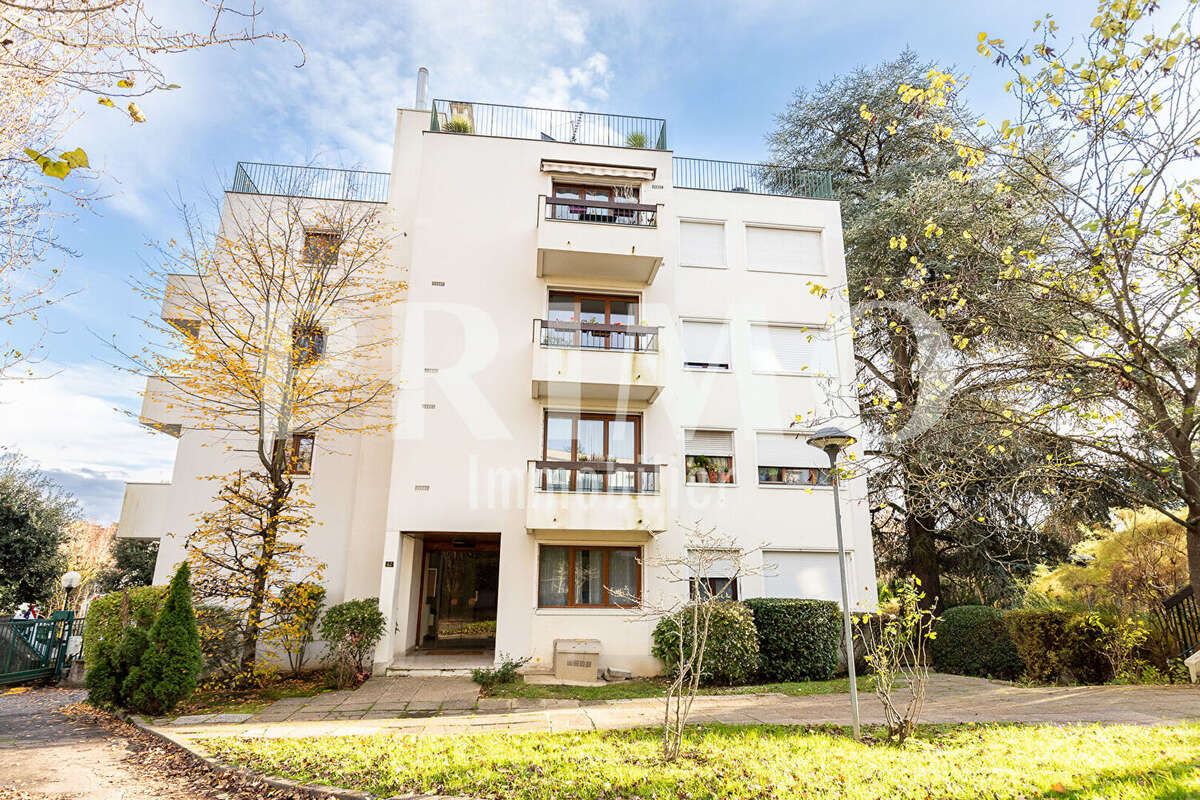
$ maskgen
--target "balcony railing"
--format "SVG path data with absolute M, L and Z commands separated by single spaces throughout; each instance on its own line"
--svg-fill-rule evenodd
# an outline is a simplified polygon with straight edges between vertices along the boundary
M 674 187 L 681 188 L 789 196 L 820 199 L 833 199 L 831 175 L 828 171 L 750 163 L 675 157 L 673 161 Z
M 581 144 L 666 150 L 666 124 L 664 119 L 589 112 L 503 105 L 437 99 L 433 101 L 430 130 L 436 131 Z
M 622 352 L 657 352 L 661 327 L 557 320 L 535 320 L 535 339 L 544 347 L 589 350 L 604 350 Z
M 534 461 L 534 467 L 537 471 L 537 485 L 542 491 L 621 494 L 656 494 L 659 490 L 660 465 L 606 461 Z
M 549 220 L 584 222 L 652 228 L 656 227 L 658 206 L 654 205 L 615 201 L 586 200 L 563 198 L 545 197 L 545 217 Z
M 237 162 L 231 192 L 316 199 L 383 203 L 388 201 L 390 173 L 261 163 Z

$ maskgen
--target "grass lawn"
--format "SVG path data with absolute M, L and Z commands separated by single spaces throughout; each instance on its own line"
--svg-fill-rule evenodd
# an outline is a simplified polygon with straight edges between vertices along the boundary
M 217 713 L 256 713 L 277 700 L 290 697 L 308 697 L 323 693 L 331 688 L 326 675 L 322 672 L 304 674 L 300 678 L 282 677 L 260 688 L 241 690 L 218 689 L 198 690 L 177 706 L 174 712 L 175 716 Z
M 585 701 L 640 698 L 665 696 L 668 682 L 658 679 L 641 679 L 625 681 L 601 686 L 570 686 L 535 684 L 526 683 L 522 680 L 493 687 L 485 694 L 489 697 L 502 698 L 569 699 Z M 794 696 L 849 692 L 849 683 L 847 677 L 825 681 L 793 682 L 726 687 L 701 687 L 700 695 L 777 693 Z M 873 691 L 869 677 L 859 676 L 857 683 L 860 692 Z
M 926 727 L 903 748 L 877 743 L 856 743 L 837 727 L 809 729 L 779 726 L 708 726 L 690 730 L 681 760 L 667 765 L 660 761 L 657 729 L 550 734 L 544 733 L 418 737 L 393 734 L 303 739 L 207 739 L 206 744 L 215 753 L 235 763 L 298 780 L 364 790 L 380 796 L 414 792 L 514 800 L 658 798 L 782 800 L 786 798 L 890 799 L 1059 797 L 1074 800 L 1178 800 L 1200 797 L 1200 727 L 963 725 Z

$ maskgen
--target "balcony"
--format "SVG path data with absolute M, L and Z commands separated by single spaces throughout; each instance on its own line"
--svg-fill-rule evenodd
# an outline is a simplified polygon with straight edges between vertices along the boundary
M 673 157 L 673 185 L 678 188 L 784 196 L 833 200 L 831 175 L 830 171 L 752 163 Z
M 230 192 L 238 193 L 328 200 L 387 203 L 389 195 L 390 173 L 262 163 L 237 162 Z
M 578 144 L 661 150 L 666 150 L 666 123 L 663 119 L 613 114 L 436 99 L 432 103 L 430 131 Z
M 566 199 L 539 196 L 537 277 L 580 279 L 587 278 L 648 286 L 652 283 L 663 260 L 664 244 L 658 224 L 659 206 L 631 202 Z
M 659 353 L 660 327 L 550 320 L 535 320 L 533 342 L 532 397 L 551 403 L 565 403 L 573 406 L 585 402 L 605 401 L 643 408 L 655 400 L 663 388 Z
M 170 483 L 126 483 L 125 492 L 116 536 L 121 539 L 158 540 L 163 536 L 167 512 L 170 487 Z
M 530 461 L 526 505 L 526 528 L 531 531 L 641 531 L 652 533 L 667 530 L 667 502 L 664 492 L 663 467 L 659 465 L 598 461 L 580 462 L 558 461 Z
M 141 424 L 177 438 L 181 435 L 183 412 L 177 401 L 177 393 L 169 382 L 159 377 L 152 377 L 147 379 L 146 387 L 143 393 L 141 411 L 138 419 Z

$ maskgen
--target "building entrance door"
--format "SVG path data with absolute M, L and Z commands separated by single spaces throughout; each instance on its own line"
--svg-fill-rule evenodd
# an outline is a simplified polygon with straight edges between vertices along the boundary
M 450 541 L 426 540 L 422 595 L 422 619 L 419 624 L 419 648 L 471 651 L 493 649 L 495 644 L 499 561 L 499 542 L 481 538 L 456 537 Z

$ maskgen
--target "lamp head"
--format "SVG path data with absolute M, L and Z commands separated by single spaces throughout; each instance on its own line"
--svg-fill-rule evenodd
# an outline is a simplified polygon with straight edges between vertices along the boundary
M 82 577 L 80 573 L 76 571 L 69 571 L 61 576 L 60 581 L 63 588 L 67 590 L 71 590 L 79 586 L 82 580 Z
M 833 458 L 837 456 L 838 452 L 856 441 L 855 437 L 839 428 L 831 426 L 818 430 L 808 438 L 807 443 L 816 448 L 823 450 Z

